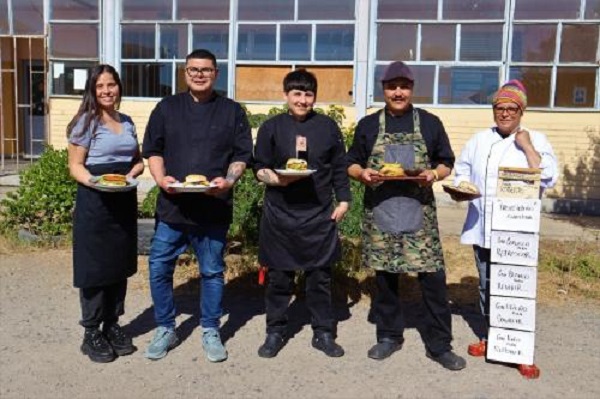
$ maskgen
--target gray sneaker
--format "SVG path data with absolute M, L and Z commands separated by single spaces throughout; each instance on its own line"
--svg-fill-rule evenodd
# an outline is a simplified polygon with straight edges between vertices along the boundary
M 179 340 L 173 328 L 160 326 L 155 330 L 154 336 L 144 355 L 147 358 L 153 360 L 157 360 L 162 358 L 166 356 L 168 351 L 173 348 L 179 344 Z
M 219 362 L 223 361 L 227 359 L 228 354 L 221 340 L 218 330 L 213 328 L 206 328 L 208 329 L 203 329 L 202 344 L 204 350 L 206 354 L 207 359 L 211 362 Z

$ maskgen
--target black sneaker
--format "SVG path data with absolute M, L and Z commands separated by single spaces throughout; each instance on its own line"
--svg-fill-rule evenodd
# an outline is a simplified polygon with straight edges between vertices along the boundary
M 381 338 L 373 347 L 369 349 L 368 353 L 368 357 L 372 359 L 378 360 L 382 360 L 391 356 L 395 352 L 401 349 L 403 345 L 403 340 L 398 340 L 390 338 Z
M 285 344 L 285 342 L 282 335 L 278 333 L 268 333 L 264 343 L 258 350 L 258 355 L 263 358 L 271 358 L 275 357 Z
M 136 350 L 136 347 L 132 344 L 132 340 L 130 336 L 124 332 L 124 330 L 116 322 L 107 327 L 105 325 L 103 332 L 108 341 L 112 347 L 115 353 L 119 356 L 123 356 L 131 354 Z
M 106 363 L 114 361 L 116 357 L 112 347 L 102 333 L 97 329 L 86 329 L 84 336 L 83 342 L 80 349 L 86 355 L 94 362 L 102 363 Z
M 340 357 L 344 355 L 344 351 L 342 347 L 336 343 L 334 338 L 331 333 L 318 333 L 313 336 L 312 342 L 312 346 L 317 349 L 321 351 L 330 357 Z
M 465 359 L 457 355 L 451 351 L 446 352 L 436 356 L 432 355 L 428 350 L 425 355 L 431 359 L 440 364 L 445 368 L 449 370 L 457 371 L 466 368 L 466 363 Z

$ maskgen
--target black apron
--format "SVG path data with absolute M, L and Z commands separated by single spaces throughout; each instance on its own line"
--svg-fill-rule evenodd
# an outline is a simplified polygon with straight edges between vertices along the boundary
M 86 186 L 78 184 L 74 215 L 73 238 L 73 252 L 74 286 L 80 288 L 85 288 L 109 285 L 119 282 L 134 274 L 137 270 L 137 197 L 135 189 L 127 192 L 102 192 Z M 126 174 L 131 168 L 133 164 L 123 162 L 86 166 L 92 175 L 100 175 L 109 173 Z

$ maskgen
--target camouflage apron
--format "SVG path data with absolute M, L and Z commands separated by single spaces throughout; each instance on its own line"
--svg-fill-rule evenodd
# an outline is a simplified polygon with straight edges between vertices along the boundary
M 443 254 L 438 230 L 436 206 L 432 187 L 422 187 L 412 181 L 388 181 L 373 189 L 367 188 L 365 196 L 365 212 L 362 229 L 363 246 L 362 259 L 365 266 L 378 270 L 396 273 L 407 272 L 434 272 L 444 268 Z M 385 110 L 379 112 L 379 132 L 366 167 L 379 170 L 384 162 L 400 162 L 407 168 L 417 168 L 430 169 L 431 165 L 427 152 L 426 144 L 420 132 L 420 121 L 418 111 L 413 109 L 414 132 L 388 133 L 385 127 Z

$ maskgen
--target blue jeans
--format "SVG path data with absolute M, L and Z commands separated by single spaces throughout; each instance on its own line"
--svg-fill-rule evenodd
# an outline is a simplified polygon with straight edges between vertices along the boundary
M 489 324 L 489 299 L 490 277 L 490 265 L 491 251 L 492 250 L 475 245 L 473 246 L 476 264 L 479 274 L 479 293 L 480 299 L 479 304 L 481 313 L 485 319 L 486 331 Z M 478 337 L 482 339 L 486 337 Z
M 155 320 L 158 326 L 174 328 L 176 312 L 173 294 L 173 276 L 177 259 L 187 248 L 191 244 L 198 259 L 201 278 L 201 293 L 200 304 L 201 312 L 200 325 L 205 328 L 219 328 L 222 311 L 222 301 L 224 282 L 224 266 L 223 255 L 225 247 L 228 225 L 185 226 L 177 225 L 171 225 L 159 221 L 152 242 L 149 261 L 150 283 L 151 293 L 154 306 Z

